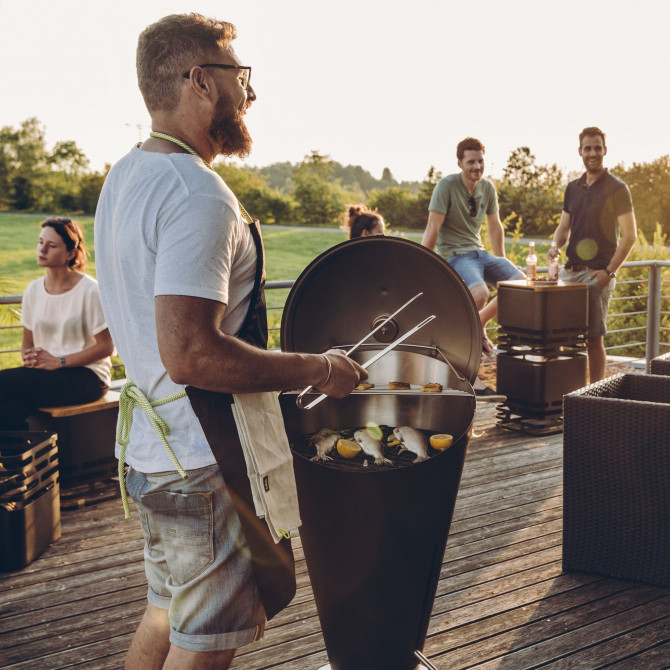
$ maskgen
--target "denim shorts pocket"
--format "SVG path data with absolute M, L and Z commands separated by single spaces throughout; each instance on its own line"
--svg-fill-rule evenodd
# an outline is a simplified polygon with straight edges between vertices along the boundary
M 180 587 L 195 577 L 212 563 L 214 559 L 212 494 L 208 492 L 186 494 L 173 492 L 160 491 L 141 496 L 141 502 L 146 514 L 142 520 L 145 524 L 145 535 L 148 551 L 162 554 L 174 584 Z

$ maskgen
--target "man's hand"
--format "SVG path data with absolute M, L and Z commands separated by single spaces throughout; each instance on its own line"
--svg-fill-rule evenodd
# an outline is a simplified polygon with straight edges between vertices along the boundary
M 611 280 L 609 273 L 605 270 L 596 270 L 590 277 L 590 279 L 596 279 L 598 285 L 601 292 L 603 292 L 610 282 Z
M 323 355 L 330 363 L 329 373 L 326 382 L 319 386 L 317 390 L 331 397 L 338 398 L 343 398 L 350 394 L 358 383 L 368 378 L 368 372 L 353 360 L 345 355 L 343 351 L 336 349 L 331 349 Z

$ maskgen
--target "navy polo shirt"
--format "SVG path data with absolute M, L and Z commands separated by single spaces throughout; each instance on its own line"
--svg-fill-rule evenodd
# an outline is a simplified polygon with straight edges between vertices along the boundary
M 596 270 L 605 269 L 615 252 L 618 242 L 618 216 L 633 211 L 632 200 L 628 186 L 606 170 L 589 188 L 586 182 L 586 173 L 576 180 L 569 183 L 565 192 L 563 210 L 570 215 L 570 236 L 566 253 L 567 257 L 566 266 L 574 264 L 585 265 Z

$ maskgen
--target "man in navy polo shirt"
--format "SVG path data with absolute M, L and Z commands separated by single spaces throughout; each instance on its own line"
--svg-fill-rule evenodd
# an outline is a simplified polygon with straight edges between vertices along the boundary
M 636 241 L 637 231 L 630 192 L 626 184 L 612 175 L 602 165 L 607 151 L 605 135 L 598 127 L 587 127 L 579 135 L 579 149 L 586 171 L 580 178 L 569 183 L 565 192 L 563 210 L 548 255 L 550 260 L 558 256 L 563 245 L 568 242 L 566 262 L 559 275 L 562 280 L 589 284 L 589 321 L 587 339 L 587 348 L 590 383 L 604 378 L 606 366 L 604 340 L 609 299 L 614 289 L 616 273 L 628 256 Z

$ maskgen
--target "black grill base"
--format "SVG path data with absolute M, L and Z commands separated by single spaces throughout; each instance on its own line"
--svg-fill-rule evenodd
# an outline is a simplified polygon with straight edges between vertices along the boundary
M 535 417 L 530 417 L 525 410 L 519 412 L 505 404 L 497 405 L 496 420 L 497 425 L 505 429 L 536 436 L 557 434 L 563 432 L 563 415 Z
M 536 355 L 532 352 L 528 355 L 513 355 L 502 353 L 497 356 L 497 391 L 507 397 L 506 404 L 510 410 L 522 416 L 541 419 L 562 414 L 562 401 L 564 395 L 584 386 L 586 382 L 587 360 L 585 354 L 578 354 L 548 358 Z

